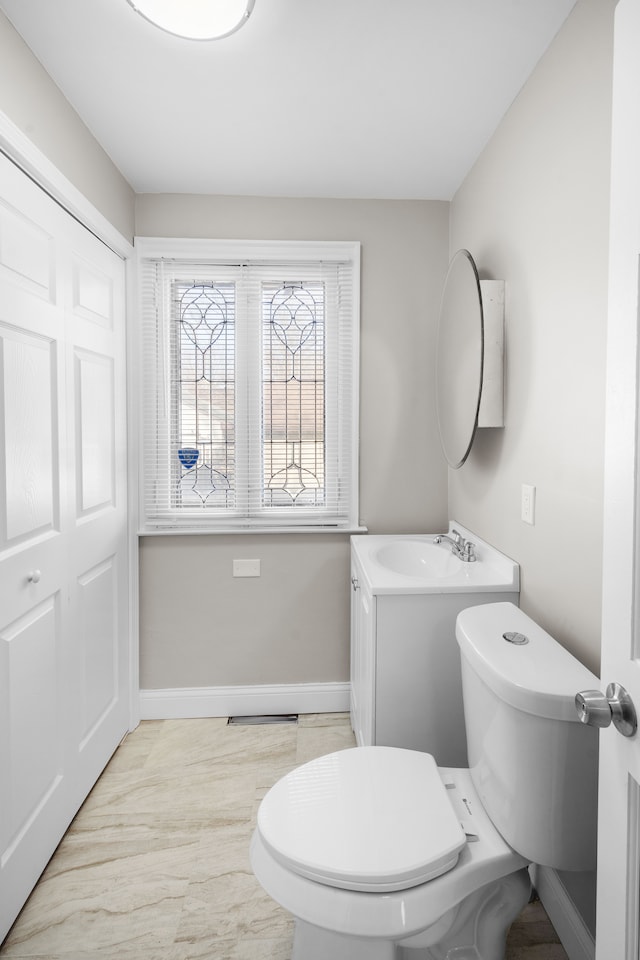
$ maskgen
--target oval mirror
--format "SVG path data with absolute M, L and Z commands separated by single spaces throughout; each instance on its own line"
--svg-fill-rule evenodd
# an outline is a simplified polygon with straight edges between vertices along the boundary
M 483 374 L 483 315 L 480 282 L 473 258 L 467 250 L 460 250 L 453 257 L 449 265 L 443 289 L 438 331 L 436 385 L 437 416 L 442 447 L 447 461 L 452 468 L 459 468 L 467 459 L 477 427 Z

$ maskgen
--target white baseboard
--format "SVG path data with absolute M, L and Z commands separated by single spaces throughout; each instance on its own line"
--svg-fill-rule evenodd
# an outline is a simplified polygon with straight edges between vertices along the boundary
M 140 691 L 140 716 L 142 720 L 262 715 L 267 714 L 292 714 L 345 712 L 349 710 L 349 682 L 270 685 L 232 686 L 199 688 L 149 689 Z
M 570 960 L 595 960 L 595 943 L 592 935 L 581 916 L 556 871 L 550 868 L 534 865 L 531 870 L 533 884 Z

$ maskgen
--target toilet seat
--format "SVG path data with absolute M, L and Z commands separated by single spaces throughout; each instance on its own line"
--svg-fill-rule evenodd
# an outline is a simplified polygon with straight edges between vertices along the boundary
M 416 751 L 379 747 L 358 747 L 324 756 L 305 764 L 281 779 L 262 800 L 258 815 L 257 830 L 265 847 L 282 866 L 302 877 L 327 885 L 353 891 L 382 892 L 409 889 L 441 875 L 454 867 L 466 842 L 465 832 L 454 809 L 433 757 Z
M 312 925 L 350 937 L 357 936 L 395 941 L 415 935 L 440 918 L 457 904 L 480 889 L 527 866 L 529 861 L 512 850 L 500 835 L 484 810 L 468 769 L 440 768 L 441 779 L 448 785 L 447 794 L 465 830 L 473 839 L 464 846 L 455 867 L 426 883 L 394 891 L 369 894 L 313 881 L 288 868 L 267 848 L 257 826 L 252 837 L 250 855 L 253 872 L 261 885 L 271 897 L 295 917 Z

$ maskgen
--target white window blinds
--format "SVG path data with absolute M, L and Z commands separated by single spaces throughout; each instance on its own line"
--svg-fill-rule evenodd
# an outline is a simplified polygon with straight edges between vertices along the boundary
M 144 532 L 311 528 L 350 529 L 357 525 L 357 382 L 359 251 L 358 244 L 250 244 L 210 242 L 202 241 L 178 241 L 171 257 L 170 241 L 137 240 L 142 331 L 140 344 L 142 377 L 142 512 Z

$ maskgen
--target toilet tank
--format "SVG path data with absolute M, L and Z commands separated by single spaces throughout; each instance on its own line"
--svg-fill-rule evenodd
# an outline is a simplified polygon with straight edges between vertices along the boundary
M 529 861 L 561 870 L 593 870 L 596 864 L 598 730 L 580 722 L 573 702 L 577 691 L 599 687 L 599 679 L 516 606 L 506 602 L 465 608 L 457 617 L 456 634 L 461 653 L 463 697 L 471 777 L 487 812 L 506 842 Z

